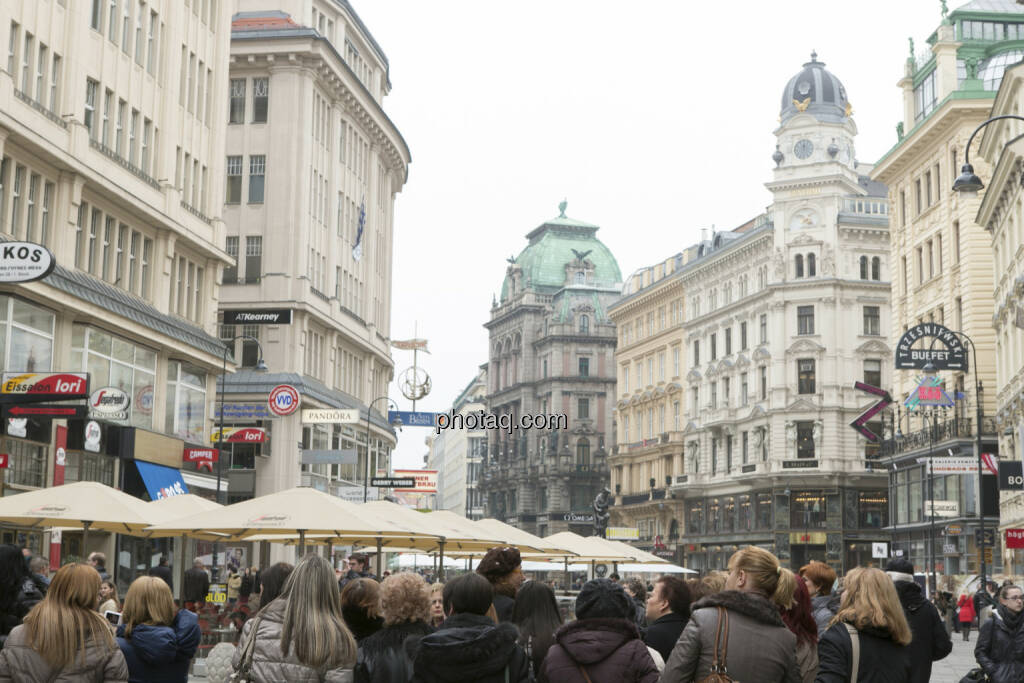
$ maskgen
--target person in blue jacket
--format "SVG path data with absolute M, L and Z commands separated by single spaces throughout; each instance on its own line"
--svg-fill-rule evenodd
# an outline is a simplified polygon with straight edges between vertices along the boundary
M 196 613 L 183 609 L 176 612 L 170 588 L 162 578 L 145 576 L 138 578 L 132 583 L 125 597 L 121 619 L 122 623 L 117 627 L 117 642 L 127 662 L 130 683 L 187 683 L 189 664 L 200 643 L 201 634 Z

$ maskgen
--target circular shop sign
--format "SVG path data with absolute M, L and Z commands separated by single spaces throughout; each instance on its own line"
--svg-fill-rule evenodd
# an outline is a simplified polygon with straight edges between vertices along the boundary
M 287 416 L 293 414 L 298 408 L 300 404 L 300 395 L 296 388 L 290 385 L 279 385 L 270 391 L 268 398 L 268 405 L 271 412 L 278 416 Z
M 91 395 L 89 401 L 90 413 L 98 417 L 108 417 L 114 419 L 125 419 L 131 398 L 127 393 L 116 387 L 108 386 L 96 390 Z
M 45 246 L 30 242 L 13 242 L 0 242 L 0 282 L 7 283 L 29 282 L 44 278 L 52 272 L 56 265 L 56 261 L 53 254 Z

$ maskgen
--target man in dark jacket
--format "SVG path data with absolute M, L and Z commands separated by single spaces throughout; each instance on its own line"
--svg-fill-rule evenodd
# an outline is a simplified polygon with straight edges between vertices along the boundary
M 150 568 L 149 575 L 158 577 L 164 580 L 171 590 L 173 596 L 173 578 L 171 569 L 168 565 L 168 560 L 166 555 L 160 555 L 158 566 Z
M 999 603 L 990 619 L 981 625 L 978 639 L 975 649 L 975 658 L 993 683 L 1010 683 L 1024 680 L 1024 590 L 1012 584 L 1003 586 L 999 593 Z
M 476 571 L 488 580 L 494 591 L 494 604 L 499 622 L 506 622 L 511 621 L 515 603 L 515 596 L 519 587 L 525 579 L 521 569 L 521 558 L 520 551 L 513 547 L 496 547 L 489 550 L 479 564 Z
M 628 681 L 632 683 L 656 683 L 659 678 L 658 670 L 632 619 L 633 611 L 631 601 L 620 585 L 608 579 L 594 579 L 585 584 L 577 597 L 575 608 L 577 620 L 563 626 L 556 631 L 555 639 L 541 667 L 540 680 L 562 683 Z
M 182 600 L 184 601 L 186 608 L 195 611 L 204 604 L 209 591 L 210 581 L 201 559 L 196 558 L 193 563 L 193 567 L 185 572 L 183 582 Z
M 342 590 L 351 581 L 361 578 L 368 578 L 376 580 L 377 577 L 369 570 L 369 556 L 363 553 L 355 553 L 348 558 L 348 571 L 339 581 L 339 590 Z
M 943 622 L 935 607 L 925 599 L 922 589 L 913 579 L 914 568 L 911 562 L 902 558 L 895 558 L 887 564 L 886 573 L 892 578 L 905 615 L 912 632 L 912 641 L 907 647 L 907 654 L 912 666 L 911 674 L 908 683 L 925 683 L 929 681 L 933 662 L 944 658 L 952 651 L 952 644 Z
M 435 633 L 418 638 L 414 636 L 406 640 L 404 646 L 413 664 L 412 683 L 443 683 L 469 681 L 476 683 L 526 683 L 529 679 L 529 662 L 523 649 L 517 644 L 518 631 L 513 624 L 504 623 L 496 625 L 486 614 L 492 603 L 494 594 L 490 583 L 477 573 L 466 573 L 445 584 L 442 595 L 446 618 Z
M 644 642 L 659 652 L 666 662 L 689 619 L 691 596 L 685 581 L 674 575 L 663 575 L 656 582 L 646 604 L 647 628 Z
M 102 581 L 110 581 L 110 576 L 105 567 L 106 558 L 104 553 L 100 552 L 92 552 L 88 557 L 88 563 L 95 568 L 99 574 Z

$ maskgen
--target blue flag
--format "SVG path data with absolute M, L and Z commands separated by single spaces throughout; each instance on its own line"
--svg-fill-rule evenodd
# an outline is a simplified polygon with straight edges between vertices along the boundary
M 365 207 L 365 196 L 361 201 L 358 223 L 357 234 L 354 246 L 353 245 L 352 253 L 354 260 L 359 261 L 362 253 L 361 241 L 364 229 L 366 216 Z

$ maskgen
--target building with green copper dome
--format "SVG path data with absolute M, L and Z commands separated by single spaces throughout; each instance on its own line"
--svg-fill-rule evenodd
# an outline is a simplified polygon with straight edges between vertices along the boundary
M 614 255 L 596 236 L 599 226 L 567 217 L 563 200 L 559 214 L 527 234 L 528 244 L 517 256 L 509 257 L 499 299 L 494 299 L 488 323 L 489 342 L 487 407 L 490 414 L 510 415 L 514 425 L 525 415 L 565 415 L 565 421 L 543 428 L 488 432 L 487 457 L 479 487 L 483 493 L 485 514 L 542 536 L 568 529 L 589 536 L 593 523 L 593 499 L 609 483 L 605 442 L 614 435 L 612 412 L 615 381 L 614 356 L 616 333 L 606 309 L 622 292 L 622 275 Z

